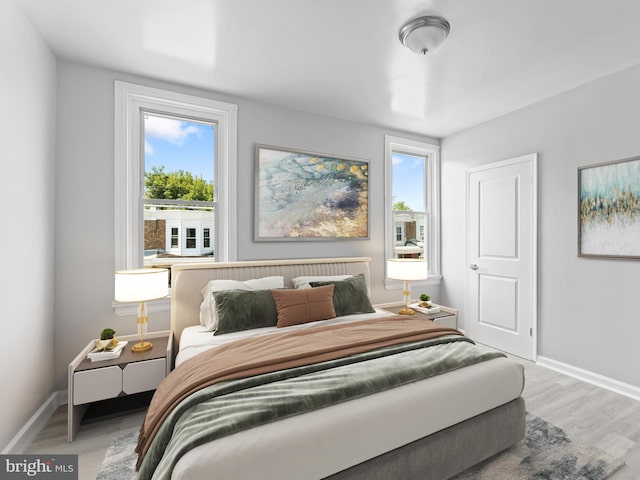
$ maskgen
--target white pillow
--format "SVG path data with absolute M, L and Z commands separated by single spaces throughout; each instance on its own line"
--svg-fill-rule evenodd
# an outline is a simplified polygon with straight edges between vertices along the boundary
M 244 281 L 222 279 L 209 281 L 201 291 L 203 298 L 200 308 L 200 322 L 208 331 L 215 331 L 217 328 L 217 321 L 215 301 L 213 293 L 226 290 L 266 290 L 284 288 L 284 277 L 280 276 L 272 276 L 255 279 Z
M 352 275 L 338 275 L 336 276 L 306 276 L 296 277 L 292 279 L 293 286 L 297 289 L 307 288 L 311 288 L 310 282 L 321 281 L 340 281 L 352 277 Z

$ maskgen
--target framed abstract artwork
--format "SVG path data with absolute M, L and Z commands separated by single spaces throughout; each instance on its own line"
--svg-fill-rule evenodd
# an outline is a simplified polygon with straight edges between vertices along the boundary
M 254 238 L 258 241 L 369 239 L 368 185 L 369 165 L 366 160 L 263 145 L 255 145 L 255 213 Z
M 640 259 L 640 156 L 616 161 L 578 168 L 579 216 L 578 239 L 578 255 L 585 257 L 622 258 Z

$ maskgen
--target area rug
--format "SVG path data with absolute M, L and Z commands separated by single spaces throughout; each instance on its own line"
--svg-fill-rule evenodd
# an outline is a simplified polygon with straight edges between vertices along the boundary
M 624 465 L 623 461 L 597 448 L 585 446 L 572 441 L 563 430 L 538 417 L 527 414 L 525 438 L 515 445 L 456 476 L 451 480 L 495 480 L 499 479 L 518 480 L 603 480 L 608 478 L 616 471 Z
M 563 430 L 538 417 L 528 414 L 525 438 L 514 446 L 494 456 L 456 476 L 451 480 L 605 480 L 624 465 L 623 461 L 599 449 L 578 444 L 569 439 Z M 135 469 L 136 455 L 133 450 L 137 442 L 137 432 L 132 432 L 112 439 L 106 453 L 105 459 L 97 476 L 97 480 L 127 480 L 136 478 Z

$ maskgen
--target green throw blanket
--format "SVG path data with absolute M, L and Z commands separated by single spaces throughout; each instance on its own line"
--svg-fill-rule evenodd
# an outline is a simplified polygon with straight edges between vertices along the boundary
M 174 466 L 180 458 L 190 450 L 205 443 L 243 430 L 406 384 L 504 355 L 500 353 L 479 351 L 468 338 L 456 334 L 433 339 L 388 347 L 339 359 L 237 380 L 231 380 L 207 387 L 185 399 L 166 419 L 156 436 L 140 467 L 138 479 L 169 479 Z

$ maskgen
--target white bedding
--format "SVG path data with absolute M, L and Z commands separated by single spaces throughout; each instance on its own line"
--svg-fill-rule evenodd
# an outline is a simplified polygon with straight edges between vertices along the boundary
M 206 478 L 222 480 L 320 479 L 504 404 L 520 396 L 523 388 L 523 366 L 504 358 L 497 358 L 442 375 L 261 426 L 196 447 L 181 458 L 174 468 L 172 479 L 191 480 Z M 403 414 L 397 415 L 400 407 Z
M 248 479 L 320 479 L 509 402 L 519 397 L 524 385 L 523 366 L 506 358 L 498 358 L 389 390 L 289 418 L 241 432 L 197 447 L 182 457 L 175 467 L 172 478 L 185 480 L 207 478 L 237 480 Z M 216 336 L 199 326 L 183 329 L 176 365 L 207 349 L 236 339 L 276 333 L 283 330 L 272 327 Z M 372 314 L 353 315 L 330 320 L 288 327 L 297 329 L 310 328 L 323 324 L 354 321 L 391 315 L 383 310 Z
M 283 331 L 283 328 L 270 327 L 241 331 L 217 336 L 200 325 L 185 328 L 180 338 L 179 351 L 176 357 L 175 364 L 176 367 L 186 360 L 208 349 L 233 341 L 245 338 L 274 334 Z M 329 325 L 339 323 L 344 323 L 388 316 L 393 315 L 385 310 L 376 309 L 375 313 L 356 314 L 352 315 L 337 317 L 333 319 L 308 323 L 286 327 L 287 331 L 311 328 L 323 325 Z

